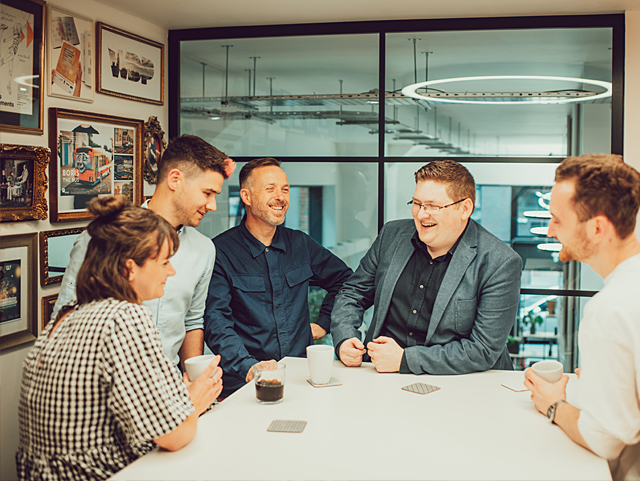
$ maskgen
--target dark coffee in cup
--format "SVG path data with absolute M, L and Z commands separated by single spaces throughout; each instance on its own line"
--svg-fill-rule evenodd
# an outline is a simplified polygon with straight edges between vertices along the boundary
M 284 390 L 284 384 L 278 380 L 260 380 L 255 384 L 256 388 L 256 396 L 258 401 L 264 403 L 274 403 L 281 400 L 283 398 Z

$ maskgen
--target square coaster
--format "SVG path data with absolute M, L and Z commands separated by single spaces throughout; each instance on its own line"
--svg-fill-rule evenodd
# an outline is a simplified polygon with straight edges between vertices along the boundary
M 321 384 L 317 384 L 315 383 L 310 379 L 307 380 L 312 386 L 318 388 L 323 387 L 327 387 L 338 386 L 342 385 L 341 382 L 334 377 L 332 377 L 329 382 L 330 383 Z
M 268 429 L 269 432 L 297 433 L 301 433 L 305 428 L 308 422 L 304 421 L 282 420 L 273 420 Z
M 404 390 L 415 393 L 424 395 L 438 390 L 440 389 L 440 387 L 423 383 L 415 383 L 401 388 Z

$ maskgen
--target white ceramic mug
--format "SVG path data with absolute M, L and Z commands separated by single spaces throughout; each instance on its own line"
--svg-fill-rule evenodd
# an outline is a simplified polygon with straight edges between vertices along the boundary
M 188 359 L 184 361 L 185 367 L 188 374 L 189 378 L 192 382 L 202 374 L 210 364 L 216 356 L 212 354 L 210 355 L 202 355 L 193 357 Z
M 334 358 L 334 347 L 327 345 L 310 345 L 306 349 L 311 381 L 315 384 L 326 384 L 330 382 L 333 362 Z
M 553 383 L 559 381 L 562 377 L 564 368 L 563 364 L 557 361 L 553 360 L 547 360 L 543 361 L 537 362 L 531 366 L 534 371 L 537 375 L 541 377 L 548 382 Z

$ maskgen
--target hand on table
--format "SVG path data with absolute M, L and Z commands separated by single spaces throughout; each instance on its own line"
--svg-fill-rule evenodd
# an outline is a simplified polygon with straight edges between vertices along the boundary
M 358 338 L 354 337 L 346 340 L 340 345 L 339 354 L 340 359 L 347 367 L 356 367 L 362 365 L 362 357 L 367 352 L 363 344 Z
M 323 337 L 327 334 L 327 331 L 319 325 L 315 323 L 311 323 L 310 325 L 311 327 L 313 338 L 314 341 Z
M 549 407 L 553 404 L 560 400 L 566 400 L 566 386 L 569 380 L 568 375 L 564 375 L 557 383 L 549 383 L 536 374 L 531 368 L 525 369 L 525 379 L 524 383 L 525 387 L 531 391 L 531 398 L 539 412 L 546 415 Z
M 381 336 L 371 341 L 367 346 L 368 353 L 378 372 L 399 372 L 404 351 L 397 343 L 394 339 L 387 337 Z
M 212 361 L 205 371 L 199 377 L 193 381 L 190 380 L 188 375 L 185 371 L 183 378 L 183 382 L 187 385 L 192 403 L 193 403 L 198 416 L 204 412 L 217 398 L 222 390 L 222 370 L 218 365 L 221 357 L 218 354 Z
M 264 370 L 274 370 L 278 368 L 278 364 L 277 361 L 272 359 L 268 361 L 262 361 L 258 363 L 251 367 L 246 376 L 245 381 L 248 383 L 254 379 L 254 367 L 258 365 Z

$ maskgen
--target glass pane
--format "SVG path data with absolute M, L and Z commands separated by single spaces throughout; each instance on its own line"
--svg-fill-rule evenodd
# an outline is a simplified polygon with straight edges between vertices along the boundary
M 378 208 L 376 192 L 378 182 L 377 163 L 310 163 L 288 162 L 281 165 L 287 174 L 291 188 L 290 203 L 284 226 L 302 230 L 343 260 L 350 267 L 355 270 L 360 260 L 370 247 L 377 234 L 377 224 Z M 244 209 L 240 200 L 238 177 L 244 163 L 239 163 L 232 177 L 225 183 L 221 194 L 217 196 L 217 211 L 208 213 L 197 229 L 208 237 L 213 237 L 240 223 L 244 214 Z
M 540 156 L 563 157 L 585 153 L 610 152 L 611 108 L 610 96 L 588 101 L 588 96 L 605 92 L 606 88 L 586 81 L 612 82 L 612 30 L 608 28 L 576 28 L 572 29 L 542 29 L 395 33 L 386 35 L 386 91 L 399 94 L 404 87 L 420 82 L 448 80 L 417 90 L 430 98 L 407 103 L 405 98 L 387 98 L 386 109 L 387 125 L 385 156 L 489 156 L 493 157 Z M 457 81 L 450 80 L 470 77 L 475 80 Z M 522 78 L 490 78 L 485 77 L 526 77 Z M 585 100 L 573 102 L 581 96 Z M 544 79 L 530 77 L 556 77 Z
M 378 35 L 372 34 L 189 41 L 181 42 L 180 115 L 180 132 L 198 135 L 232 156 L 378 156 L 377 132 L 378 110 L 378 81 Z

